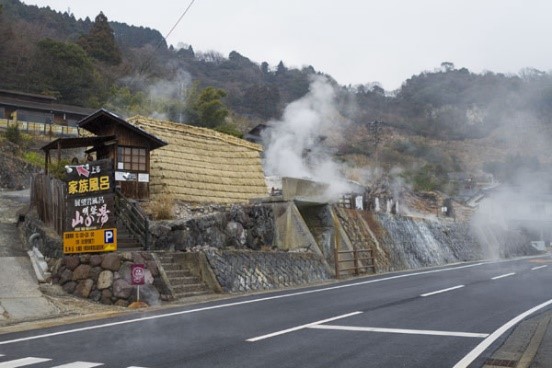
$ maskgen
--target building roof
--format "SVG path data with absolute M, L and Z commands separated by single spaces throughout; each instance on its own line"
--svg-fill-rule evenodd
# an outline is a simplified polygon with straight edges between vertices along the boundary
M 18 108 L 28 109 L 37 111 L 53 113 L 54 112 L 72 114 L 84 116 L 91 114 L 94 110 L 92 109 L 75 106 L 59 104 L 48 102 L 39 102 L 13 97 L 8 96 L 4 96 L 0 94 L 0 105 L 11 106 Z
M 96 146 L 107 142 L 116 140 L 116 136 L 100 136 L 96 137 L 81 137 L 59 138 L 44 145 L 41 149 L 46 152 L 53 149 L 62 149 L 83 148 L 91 146 Z
M 150 191 L 153 197 L 163 194 L 167 194 L 179 200 L 196 203 L 242 203 L 254 198 L 267 196 L 267 190 L 261 160 L 262 146 L 231 136 L 208 129 L 137 116 L 129 119 L 130 123 L 165 140 L 169 144 L 151 153 L 150 170 Z
M 130 124 L 125 120 L 119 116 L 111 112 L 104 109 L 101 109 L 97 111 L 78 122 L 78 127 L 86 130 L 96 135 L 103 135 L 107 124 L 111 124 L 115 123 L 128 129 L 147 140 L 150 144 L 150 149 L 153 150 L 166 145 L 167 143 L 159 138 L 155 135 L 151 134 L 137 126 Z

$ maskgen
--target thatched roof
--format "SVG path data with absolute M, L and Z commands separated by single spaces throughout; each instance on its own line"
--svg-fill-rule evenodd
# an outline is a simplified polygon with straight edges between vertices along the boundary
M 260 155 L 262 150 L 261 146 L 241 139 L 208 129 L 136 116 L 127 121 L 165 141 L 168 145 L 151 152 L 150 175 L 150 192 L 153 197 L 167 193 L 176 199 L 198 203 L 232 203 L 247 202 L 249 199 L 268 195 Z

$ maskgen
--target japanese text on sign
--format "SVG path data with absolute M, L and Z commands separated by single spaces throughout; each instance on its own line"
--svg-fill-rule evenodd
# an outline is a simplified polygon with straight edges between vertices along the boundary
M 75 228 L 79 225 L 86 227 L 90 227 L 94 225 L 101 227 L 109 221 L 109 214 L 111 211 L 107 209 L 107 205 L 105 203 L 99 207 L 97 206 L 87 206 L 82 208 L 81 211 L 76 210 L 74 216 L 71 221 L 71 227 Z
M 103 229 L 99 230 L 80 231 L 68 232 L 63 232 L 63 246 L 65 254 L 72 253 L 98 252 L 113 251 L 117 250 L 116 237 L 116 229 Z
M 96 192 L 103 191 L 107 191 L 111 188 L 109 176 L 105 175 L 103 176 L 87 178 L 87 179 L 72 180 L 68 182 L 68 186 L 67 193 L 70 195 L 91 193 Z

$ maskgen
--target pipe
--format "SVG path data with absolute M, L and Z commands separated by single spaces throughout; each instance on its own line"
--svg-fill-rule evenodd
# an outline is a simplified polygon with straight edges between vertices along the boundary
M 38 233 L 34 233 L 28 238 L 28 242 L 29 248 L 32 248 L 33 246 L 33 242 L 36 238 L 40 238 L 41 236 L 41 234 L 37 232 Z

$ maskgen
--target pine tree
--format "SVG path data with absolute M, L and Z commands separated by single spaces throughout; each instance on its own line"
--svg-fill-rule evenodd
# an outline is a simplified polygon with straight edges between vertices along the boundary
M 93 58 L 114 65 L 120 64 L 122 60 L 120 52 L 116 44 L 114 34 L 109 24 L 106 16 L 101 12 L 96 18 L 89 33 L 80 37 L 77 43 Z

